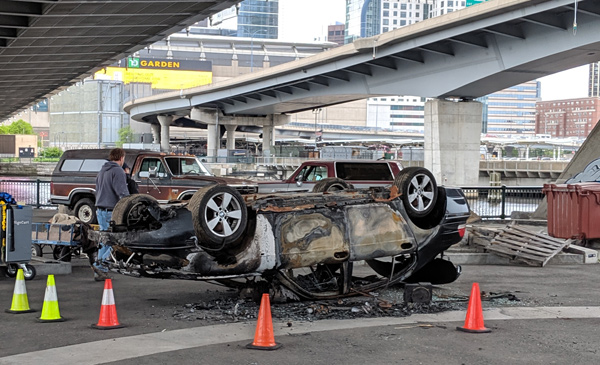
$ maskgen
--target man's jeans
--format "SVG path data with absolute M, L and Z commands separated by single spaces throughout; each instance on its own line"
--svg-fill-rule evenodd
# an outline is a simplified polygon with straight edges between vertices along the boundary
M 108 268 L 102 265 L 103 262 L 107 262 L 107 260 L 110 256 L 112 250 L 111 246 L 100 243 L 97 255 L 97 259 L 94 265 L 96 268 L 104 272 L 108 272 Z M 97 209 L 96 212 L 99 225 L 101 231 L 106 231 L 109 227 L 109 223 L 112 217 L 112 211 Z

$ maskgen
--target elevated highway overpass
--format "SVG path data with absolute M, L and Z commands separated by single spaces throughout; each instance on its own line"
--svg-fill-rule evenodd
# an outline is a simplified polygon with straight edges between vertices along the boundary
M 209 155 L 215 155 L 220 125 L 227 127 L 228 141 L 234 140 L 234 131 L 242 126 L 263 126 L 263 152 L 268 155 L 273 136 L 273 127 L 287 123 L 290 114 L 368 97 L 390 95 L 415 95 L 437 99 L 426 103 L 425 118 L 425 166 L 431 169 L 437 177 L 447 176 L 450 184 L 465 185 L 472 183 L 468 176 L 478 176 L 479 141 L 482 115 L 481 105 L 471 99 L 523 82 L 600 60 L 600 2 L 589 0 L 494 0 L 359 41 L 304 59 L 231 79 L 221 83 L 133 100 L 124 107 L 135 120 L 151 123 L 164 148 L 168 148 L 168 129 L 170 125 L 191 126 L 205 124 L 209 133 L 208 147 Z

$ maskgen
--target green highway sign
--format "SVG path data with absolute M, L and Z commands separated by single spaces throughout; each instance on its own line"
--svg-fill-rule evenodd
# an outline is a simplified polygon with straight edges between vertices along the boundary
M 489 0 L 466 0 L 466 7 L 467 7 L 479 4 Z

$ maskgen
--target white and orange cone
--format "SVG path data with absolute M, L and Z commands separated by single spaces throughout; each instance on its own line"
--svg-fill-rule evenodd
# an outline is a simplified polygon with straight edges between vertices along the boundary
M 116 308 L 111 279 L 106 279 L 103 294 L 100 315 L 99 320 L 97 324 L 92 324 L 92 327 L 98 329 L 113 329 L 125 327 L 118 322 Z

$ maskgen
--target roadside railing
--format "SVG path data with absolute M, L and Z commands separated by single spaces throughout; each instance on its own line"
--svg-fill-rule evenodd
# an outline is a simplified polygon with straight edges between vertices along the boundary
M 501 186 L 497 187 L 464 187 L 462 188 L 472 211 L 478 215 L 483 219 L 506 219 L 510 218 L 512 212 L 518 211 L 530 213 L 535 211 L 544 197 L 542 191 L 542 187 L 516 187 Z M 0 192 L 6 192 L 12 195 L 17 202 L 33 206 L 38 208 L 43 207 L 53 206 L 50 202 L 50 181 L 32 180 L 22 179 L 24 180 L 0 180 Z
M 468 201 L 471 210 L 483 219 L 509 219 L 512 213 L 517 211 L 530 213 L 535 211 L 544 198 L 542 187 L 518 187 L 498 186 L 496 187 L 463 187 L 462 189 Z
M 39 208 L 45 206 L 54 206 L 50 202 L 50 183 L 49 181 L 22 179 L 24 180 L 12 179 L 10 180 L 0 180 L 0 192 L 4 192 L 8 193 L 20 204 L 30 205 Z

